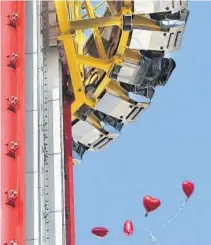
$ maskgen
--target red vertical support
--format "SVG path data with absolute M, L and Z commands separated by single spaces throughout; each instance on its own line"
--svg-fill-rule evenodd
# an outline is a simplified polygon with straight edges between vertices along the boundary
M 24 71 L 25 63 L 25 1 L 0 1 L 1 9 L 0 15 L 1 35 L 1 44 L 0 48 L 1 56 L 1 62 L 0 91 L 1 97 L 0 101 L 1 111 L 1 136 L 0 156 L 1 160 L 0 165 L 0 183 L 1 197 L 0 201 L 1 217 L 0 221 L 1 231 L 1 239 L 0 243 L 3 245 L 8 244 L 25 244 L 25 209 L 24 204 L 25 190 L 24 192 L 25 184 L 25 69 Z
M 64 136 L 64 148 L 65 180 L 65 191 L 66 219 L 66 237 L 67 245 L 75 245 L 75 226 L 74 207 L 74 180 L 73 171 L 72 150 L 72 133 L 71 129 L 72 125 L 71 118 L 71 104 L 66 101 L 65 100 L 63 107 L 63 114 Z

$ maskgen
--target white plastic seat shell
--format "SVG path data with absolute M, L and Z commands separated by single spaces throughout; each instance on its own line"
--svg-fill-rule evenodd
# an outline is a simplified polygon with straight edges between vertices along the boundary
M 180 0 L 171 0 L 173 1 L 167 0 L 134 0 L 134 13 L 137 14 L 146 14 L 164 12 L 169 12 L 174 13 L 188 8 L 188 0 L 178 1 Z
M 124 62 L 122 67 L 120 71 L 117 76 L 117 81 L 124 82 L 124 83 L 133 84 L 133 82 L 139 71 L 140 67 L 140 66 L 137 65 Z
M 135 105 L 134 104 L 124 100 L 109 93 L 106 93 L 97 105 L 97 110 L 98 110 L 106 114 L 116 118 L 122 120 L 123 123 L 133 123 L 137 118 L 140 113 L 149 106 L 149 103 L 145 103 L 140 102 Z
M 160 31 L 151 31 L 147 30 L 133 29 L 129 46 L 129 48 L 139 50 L 150 50 L 163 51 L 166 53 L 174 52 L 180 49 L 185 29 L 185 26 L 178 26 L 170 28 L 168 32 Z
M 109 134 L 111 133 L 106 134 L 102 131 L 99 130 L 89 123 L 81 120 L 72 126 L 72 135 L 74 140 L 81 143 L 86 146 L 89 147 L 89 150 L 93 150 L 94 151 L 103 149 L 103 148 L 109 144 L 120 135 L 118 134 Z M 103 147 L 102 144 L 101 144 L 103 141 Z

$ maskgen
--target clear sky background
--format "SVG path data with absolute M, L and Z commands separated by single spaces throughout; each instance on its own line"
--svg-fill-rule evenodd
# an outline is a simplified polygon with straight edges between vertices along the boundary
M 181 49 L 174 56 L 177 63 L 176 69 L 166 86 L 157 90 L 150 107 L 139 119 L 135 124 L 125 126 L 119 139 L 102 152 L 92 153 L 86 153 L 82 164 L 75 167 L 75 197 L 76 219 L 76 245 L 147 245 L 153 243 L 143 229 L 149 228 L 162 245 L 211 245 L 211 238 L 209 234 L 211 230 L 211 130 L 211 80 L 210 76 L 211 72 L 211 35 L 210 23 L 211 2 L 189 2 L 190 14 Z M 196 189 L 194 194 L 187 204 L 183 212 L 171 223 L 165 228 L 160 227 L 162 223 L 170 218 L 185 200 L 181 187 L 182 181 L 187 179 L 193 181 Z M 145 218 L 142 200 L 146 194 L 161 198 L 162 204 L 160 208 Z M 92 235 L 90 231 L 94 226 L 105 226 L 111 231 L 106 238 L 100 239 Z M 126 238 L 122 232 L 123 223 L 126 219 L 130 219 L 134 225 L 134 235 Z

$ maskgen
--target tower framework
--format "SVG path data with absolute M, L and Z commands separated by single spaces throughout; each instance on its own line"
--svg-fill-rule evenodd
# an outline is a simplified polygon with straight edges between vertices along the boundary
M 164 86 L 170 77 L 176 65 L 173 59 L 167 58 L 166 54 L 179 50 L 188 17 L 188 8 L 187 1 L 164 1 L 159 5 L 152 2 L 131 0 L 115 1 L 102 1 L 96 7 L 90 0 L 82 1 L 0 1 L 1 37 L 0 49 L 1 53 L 1 69 L 0 73 L 1 85 L 1 118 L 0 122 L 1 152 L 0 176 L 1 180 L 0 220 L 1 224 L 0 241 L 2 245 L 17 245 L 21 244 L 32 245 L 75 245 L 74 188 L 74 168 L 82 159 L 85 151 L 100 151 L 117 139 L 123 127 L 134 122 L 150 105 L 157 86 Z M 132 98 L 131 93 L 139 96 L 138 100 Z M 103 5 L 107 6 L 103 10 L 98 11 Z

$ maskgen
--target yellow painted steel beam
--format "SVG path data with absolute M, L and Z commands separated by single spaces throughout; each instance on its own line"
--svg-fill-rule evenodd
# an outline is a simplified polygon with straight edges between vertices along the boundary
M 76 116 L 76 112 L 73 116 L 73 113 L 71 117 L 72 122 L 79 117 Z
M 106 75 L 98 86 L 95 92 L 92 97 L 93 99 L 97 99 L 102 93 L 104 91 L 111 80 L 108 75 Z
M 70 26 L 68 18 L 68 9 L 65 1 L 55 0 L 55 4 L 57 16 L 59 24 L 60 30 L 62 34 L 68 33 L 68 32 L 70 28 Z
M 68 1 L 68 4 L 70 16 L 69 17 L 70 21 L 74 21 L 75 19 L 75 13 L 74 9 L 75 5 L 75 1 Z
M 79 63 L 82 64 L 92 67 L 93 67 L 104 70 L 105 71 L 110 71 L 114 64 L 118 63 L 119 64 L 123 62 L 123 58 L 117 57 L 119 56 L 114 56 L 113 58 L 109 59 L 102 59 L 89 56 L 81 55 L 76 55 L 77 58 Z
M 123 56 L 125 52 L 125 50 L 128 45 L 129 36 L 129 32 L 125 31 L 122 30 L 121 37 L 117 51 L 116 55 L 117 54 L 119 56 Z M 122 14 L 122 15 L 127 14 L 131 14 L 132 10 L 132 1 L 130 0 L 125 0 L 123 1 L 124 7 L 123 6 L 121 10 Z
M 130 0 L 123 0 L 123 2 L 124 8 L 122 8 L 123 12 L 127 11 L 131 13 L 132 11 L 132 1 Z
M 132 26 L 138 28 L 143 29 L 141 28 L 153 31 L 160 31 L 161 29 L 156 22 L 156 21 L 153 20 L 143 16 L 139 15 L 134 15 L 133 18 L 132 22 Z
M 76 36 L 75 40 L 77 44 L 77 53 L 82 55 L 83 53 L 83 32 L 82 30 L 78 30 L 77 32 L 76 30 Z M 75 0 L 77 1 L 74 1 L 75 8 L 72 10 L 75 10 L 74 17 L 74 19 L 82 19 L 82 15 L 81 8 L 82 2 L 79 0 Z M 84 67 L 81 63 L 80 66 L 79 64 L 80 70 L 82 77 L 84 77 Z
M 128 96 L 128 95 L 127 91 L 122 88 L 119 84 L 111 80 L 108 85 L 106 89 L 108 92 L 116 96 L 121 98 L 122 99 L 126 101 L 128 101 L 131 99 Z
M 93 28 L 95 29 L 91 29 L 93 30 L 93 34 L 97 49 L 98 53 L 101 58 L 106 58 L 106 54 L 102 39 L 100 33 L 100 32 L 98 28 Z M 85 7 L 87 11 L 88 16 L 91 20 L 91 18 L 95 18 L 95 15 L 90 1 L 88 0 L 87 0 L 84 2 L 85 6 Z
M 90 67 L 94 67 L 106 71 L 110 70 L 110 67 L 111 69 L 113 63 L 113 59 L 105 59 L 105 60 L 98 58 L 93 57 L 84 55 L 79 55 L 75 56 L 77 57 L 79 63 Z
M 96 18 L 84 19 L 80 20 L 76 20 L 69 22 L 69 33 L 72 32 L 79 30 L 91 29 L 95 28 L 104 27 L 114 26 L 118 26 L 122 29 L 122 15 L 117 15 L 115 16 L 104 17 Z M 143 16 L 139 15 L 133 15 L 132 24 L 133 27 L 137 27 L 137 28 L 150 30 L 154 31 L 158 31 L 161 29 L 160 28 L 155 21 Z M 128 14 L 131 12 L 128 13 L 128 9 L 124 12 Z
M 130 49 L 128 48 L 125 49 L 124 58 L 134 60 L 139 62 L 142 58 L 143 57 L 139 51 Z
M 112 16 L 99 18 L 95 18 L 93 9 L 90 2 L 85 3 L 90 20 L 81 20 L 80 5 L 79 3 L 74 3 L 74 6 L 71 10 L 71 18 L 72 20 L 69 24 L 66 2 L 58 1 L 55 2 L 61 34 L 60 39 L 63 41 L 72 83 L 75 100 L 72 106 L 72 112 L 76 118 L 76 115 L 81 106 L 85 104 L 93 108 L 95 108 L 98 98 L 105 89 L 125 100 L 129 99 L 126 91 L 120 87 L 119 83 L 115 83 L 109 78 L 110 72 L 114 64 L 118 64 L 122 63 L 124 57 L 133 59 L 140 60 L 141 55 L 132 50 L 126 49 L 129 38 L 129 32 L 125 31 L 122 31 L 121 36 L 116 55 L 113 59 L 106 59 L 108 54 L 103 53 L 104 49 L 98 28 L 101 27 L 112 26 L 116 25 L 122 28 L 122 14 L 132 14 L 131 13 L 132 9 L 130 0 L 125 0 L 121 15 Z M 94 94 L 92 99 L 87 98 L 84 92 L 84 82 L 81 76 L 80 65 L 85 65 L 106 71 L 106 75 L 98 86 Z M 82 53 L 80 44 L 82 40 L 79 30 L 90 29 L 95 28 L 94 35 L 97 45 L 101 59 L 83 55 Z M 134 16 L 132 23 L 135 27 L 154 30 L 159 30 L 159 28 L 154 21 L 152 21 L 142 16 Z M 69 34 L 75 31 L 76 36 Z M 78 11 L 74 14 L 73 8 Z M 92 118 L 90 118 L 91 121 L 96 121 Z M 97 127 L 97 122 L 95 122 L 95 123 Z
M 109 77 L 110 73 L 108 71 L 106 75 L 98 86 L 94 94 L 93 93 L 93 98 L 96 99 L 97 99 L 106 88 L 107 86 L 110 82 L 111 81 Z M 121 26 L 122 24 L 122 17 L 121 15 L 117 15 L 117 16 L 104 17 L 103 22 L 103 26 L 110 26 L 110 25 L 107 25 L 106 21 L 111 21 L 111 26 L 115 25 Z M 123 51 L 118 53 L 120 57 L 124 54 L 124 49 Z M 106 71 L 105 67 L 100 68 L 99 65 L 98 66 L 94 66 L 100 69 L 102 69 Z M 89 13 L 89 17 L 94 17 L 93 14 Z M 96 21 L 98 22 L 98 28 L 100 23 L 99 21 L 99 17 Z M 88 5 L 87 8 L 88 11 L 90 9 L 90 5 Z M 129 38 L 129 35 L 126 37 L 126 34 L 124 38 Z M 118 63 L 122 63 L 122 59 L 121 61 L 117 61 Z M 115 23 L 112 23 L 114 21 Z M 127 43 L 126 40 L 125 43 Z M 115 63 L 114 61 L 113 64 Z M 108 57 L 108 54 L 107 55 Z M 113 68 L 113 65 L 112 66 Z
M 128 45 L 129 36 L 129 32 L 125 31 L 122 31 L 121 37 L 118 47 L 116 54 L 119 56 L 123 56 L 125 52 L 125 50 Z
M 83 54 L 83 32 L 82 30 L 78 30 L 76 33 L 76 40 L 78 48 L 77 50 L 78 54 Z M 75 16 L 73 16 L 77 19 L 82 19 L 81 6 L 82 2 L 79 0 L 75 1 L 74 0 L 75 8 Z
M 70 73 L 72 85 L 74 93 L 75 99 L 73 103 L 72 104 L 71 109 L 73 114 L 84 104 L 86 104 L 90 106 L 90 107 L 94 107 L 95 106 L 95 102 L 91 99 L 87 98 L 84 91 L 84 86 L 82 80 L 78 61 L 77 60 L 77 56 L 75 48 L 74 40 L 73 39 L 70 35 L 67 35 L 63 37 L 63 41 L 66 54 L 67 61 Z
M 85 19 L 81 20 L 73 21 L 70 22 L 70 27 L 69 31 L 71 32 L 73 31 L 80 30 L 91 29 L 101 27 L 116 26 L 120 26 L 121 28 L 122 22 L 122 16 L 120 15 L 115 16 L 103 17 L 97 18 Z
M 114 60 L 113 65 L 115 64 L 119 64 L 123 62 L 123 60 L 122 58 L 125 52 L 125 49 L 128 43 L 129 35 L 129 33 L 125 31 L 122 31 L 122 33 L 119 45 L 117 51 L 117 56 L 114 58 L 117 60 Z M 109 79 L 110 72 L 106 72 L 108 73 L 106 75 L 98 86 L 94 94 L 93 93 L 93 98 L 96 99 L 99 97 L 106 88 L 111 81 L 110 77 Z M 112 23 L 112 26 L 115 25 L 121 26 L 122 24 L 122 15 L 118 15 L 116 16 L 104 17 L 103 24 L 105 26 L 107 25 L 106 21 L 111 21 L 109 22 L 110 24 L 113 20 L 115 23 L 116 24 Z M 126 0 L 125 2 L 124 13 L 130 14 L 132 10 L 131 3 L 131 1 L 130 0 Z M 98 24 L 100 24 L 99 21 Z
M 55 2 L 60 28 L 63 34 L 64 33 L 70 31 L 96 28 L 100 27 L 113 26 L 115 25 L 121 27 L 122 25 L 122 15 L 109 16 L 109 17 L 94 18 L 93 14 L 93 10 L 91 10 L 91 5 L 90 7 L 89 1 L 86 1 L 87 9 L 89 11 L 88 15 L 93 17 L 92 18 L 88 20 L 76 20 L 69 22 L 68 18 L 68 11 L 67 6 L 65 1 L 58 1 L 56 0 Z M 132 26 L 141 28 L 142 27 L 149 30 L 160 30 L 160 27 L 155 23 L 157 22 L 141 15 L 133 15 Z M 128 6 L 122 9 L 122 14 L 131 14 L 132 9 L 131 8 L 129 4 L 132 2 L 128 0 L 126 0 L 126 5 L 124 6 Z
M 71 106 L 71 110 L 72 114 L 75 114 L 80 107 L 84 104 L 86 104 L 90 106 L 90 107 L 94 107 L 96 103 L 91 99 L 87 98 L 84 91 L 84 86 L 82 81 L 80 69 L 79 64 L 77 60 L 77 56 L 73 37 L 70 35 L 64 35 L 60 38 L 63 42 L 65 51 L 69 70 L 70 72 L 71 80 L 75 99 Z M 55 1 L 55 3 L 60 30 L 63 34 L 68 33 L 69 29 L 70 29 L 68 17 L 68 11 L 67 7 L 66 2 L 62 1 Z

